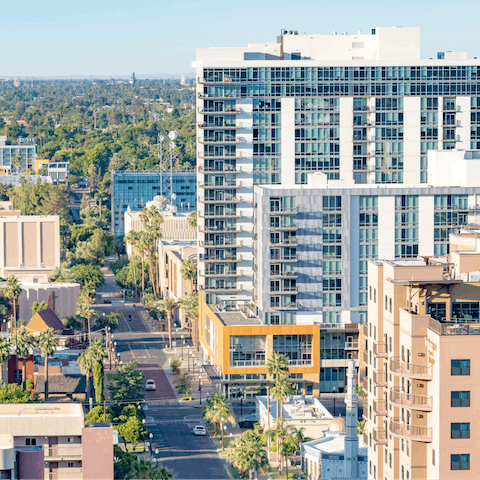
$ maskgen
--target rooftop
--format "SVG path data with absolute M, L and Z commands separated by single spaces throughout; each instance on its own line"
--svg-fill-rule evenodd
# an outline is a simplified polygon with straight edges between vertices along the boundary
M 81 417 L 83 420 L 83 410 L 81 405 L 76 403 L 42 403 L 40 404 L 4 404 L 0 410 L 0 430 L 1 428 L 1 424 L 6 417 L 58 417 L 62 416 L 75 417 Z
M 225 312 L 216 312 L 217 317 L 221 320 L 223 324 L 227 326 L 244 325 L 263 325 L 259 318 L 253 317 L 249 317 L 241 311 L 227 311 Z
M 331 414 L 315 396 L 311 395 L 293 395 L 286 400 L 283 404 L 283 417 L 287 420 L 294 421 L 296 420 L 303 421 L 307 419 L 314 421 L 319 420 L 330 422 L 333 418 Z M 277 418 L 276 402 L 270 402 L 270 415 L 273 420 Z M 267 405 L 267 396 L 256 396 L 257 402 L 261 403 L 266 411 Z
M 324 437 L 308 442 L 302 444 L 302 447 L 307 451 L 318 451 L 323 458 L 331 456 L 339 456 L 338 460 L 343 460 L 345 449 L 345 435 L 334 435 L 326 433 Z M 359 443 L 358 455 L 360 461 L 367 461 L 368 449 L 364 446 L 362 437 L 358 435 Z

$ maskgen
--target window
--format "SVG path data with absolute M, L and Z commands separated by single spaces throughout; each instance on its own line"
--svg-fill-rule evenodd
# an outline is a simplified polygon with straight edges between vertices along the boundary
M 392 313 L 392 298 L 389 298 L 389 312 Z
M 35 446 L 36 444 L 36 438 L 26 438 L 25 441 L 25 445 L 31 446 Z
M 463 375 L 470 375 L 470 360 L 451 360 L 451 375 L 456 375 L 454 376 Z
M 435 466 L 435 451 L 436 450 L 432 449 L 432 465 Z
M 74 463 L 72 462 L 68 462 L 68 467 L 70 468 L 74 467 Z
M 470 455 L 468 454 L 452 454 L 451 457 L 451 470 L 470 470 Z
M 451 438 L 454 439 L 466 438 L 470 438 L 470 423 L 451 423 Z
M 389 297 L 385 296 L 385 310 L 388 310 L 388 298 Z
M 452 391 L 451 394 L 451 407 L 470 407 L 470 391 Z
M 74 443 L 75 441 L 74 437 L 68 437 L 67 440 L 68 443 Z

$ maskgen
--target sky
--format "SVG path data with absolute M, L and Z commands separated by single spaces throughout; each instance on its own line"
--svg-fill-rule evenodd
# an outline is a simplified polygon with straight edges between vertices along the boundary
M 421 26 L 422 58 L 435 57 L 437 51 L 467 51 L 469 58 L 480 55 L 480 42 L 478 36 L 479 1 L 454 2 L 423 0 L 404 0 L 400 2 L 363 0 L 305 0 L 301 1 L 283 0 L 202 1 L 124 0 L 83 0 L 76 2 L 65 0 L 24 0 L 13 2 L 2 2 L 0 21 L 1 45 L 0 78 L 15 76 L 19 77 L 93 75 L 166 74 L 192 73 L 191 61 L 195 59 L 195 49 L 213 46 L 244 46 L 249 43 L 275 41 L 281 29 L 296 30 L 301 34 L 306 33 L 330 34 L 334 31 L 354 33 L 360 30 L 367 32 L 374 27 L 399 26 Z

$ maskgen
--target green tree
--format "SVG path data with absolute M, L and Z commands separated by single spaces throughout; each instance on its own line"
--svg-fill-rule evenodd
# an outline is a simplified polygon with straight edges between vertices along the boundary
M 61 321 L 65 328 L 71 329 L 78 330 L 82 329 L 82 323 L 78 321 L 75 317 L 66 317 L 61 319 Z
M 265 445 L 261 434 L 255 430 L 246 430 L 243 434 L 231 447 L 227 455 L 228 460 L 241 471 L 245 472 L 249 472 L 249 478 L 253 479 L 252 469 L 258 471 L 261 469 L 265 470 L 269 465 L 267 453 L 264 448 Z
M 366 420 L 362 420 L 357 422 L 357 427 L 358 433 L 359 435 L 363 434 L 365 426 Z
M 132 451 L 135 451 L 136 446 L 141 438 L 141 422 L 135 417 L 129 417 L 129 419 L 124 423 L 118 426 L 118 431 L 120 435 L 124 438 L 125 442 L 132 444 Z
M 197 261 L 193 258 L 186 258 L 183 262 L 180 268 L 180 272 L 183 279 L 191 281 L 191 286 L 192 292 L 194 289 L 194 282 L 197 278 Z
M 32 307 L 32 316 L 41 311 L 45 310 L 49 308 L 49 305 L 44 301 L 40 302 L 34 301 Z
M 3 381 L 2 374 L 2 365 L 7 362 L 10 357 L 12 345 L 10 341 L 6 338 L 0 337 L 0 381 Z
M 132 478 L 140 479 L 159 480 L 168 480 L 173 478 L 173 474 L 170 470 L 163 466 L 154 464 L 151 459 L 142 458 L 138 460 L 138 462 L 133 469 Z
M 22 326 L 15 338 L 17 357 L 22 359 L 23 369 L 22 378 L 22 382 L 25 389 L 27 380 L 26 375 L 26 363 L 27 359 L 31 356 L 33 352 L 33 348 L 35 344 L 35 340 L 33 336 L 27 330 L 25 326 Z
M 199 345 L 199 330 L 198 323 L 199 301 L 198 292 L 194 291 L 185 297 L 179 300 L 179 305 L 185 310 L 185 314 L 191 321 L 192 327 L 192 337 L 193 343 L 198 349 Z
M 95 393 L 95 399 L 97 403 L 103 402 L 104 396 L 104 370 L 103 361 L 107 356 L 107 352 L 105 347 L 102 341 L 96 338 L 91 345 L 88 350 L 93 362 L 93 373 Z
M 173 314 L 175 310 L 180 305 L 171 297 L 165 297 L 164 299 L 158 302 L 158 309 L 166 314 L 167 318 L 168 329 L 169 339 L 169 349 L 172 350 L 172 320 Z
M 17 330 L 17 299 L 20 295 L 22 291 L 21 285 L 16 277 L 13 276 L 8 278 L 7 283 L 7 287 L 4 288 L 4 293 L 7 298 L 11 299 L 14 319 L 14 323 L 15 337 L 18 335 Z M 16 371 L 18 371 L 18 353 L 16 356 Z M 19 348 L 16 339 L 15 339 L 16 348 Z
M 134 469 L 137 462 L 137 458 L 135 454 L 123 451 L 118 445 L 114 445 L 114 479 L 124 480 L 128 478 L 134 478 Z
M 283 416 L 283 403 L 286 398 L 294 394 L 294 390 L 291 383 L 288 380 L 288 376 L 285 374 L 280 374 L 276 379 L 274 387 L 272 389 L 272 394 L 277 400 L 279 406 L 279 410 L 277 410 L 277 418 Z
M 71 271 L 76 279 L 74 280 L 82 285 L 90 285 L 94 288 L 97 289 L 105 283 L 105 279 L 103 274 L 99 266 L 95 265 L 87 264 L 79 264 L 72 267 Z
M 101 230 L 96 230 L 92 236 L 87 240 L 78 242 L 75 254 L 76 254 L 77 259 L 83 260 L 83 261 L 97 265 L 104 265 L 105 251 L 103 243 L 103 234 Z
M 113 410 L 107 407 L 104 412 L 104 408 L 101 404 L 94 407 L 87 413 L 85 421 L 86 424 L 89 423 L 103 422 L 105 417 L 107 422 L 112 423 L 114 422 L 114 414 Z
M 93 345 L 92 344 L 91 335 L 91 328 L 90 319 L 95 316 L 95 311 L 91 307 L 92 304 L 94 304 L 95 290 L 89 285 L 82 287 L 80 292 L 80 296 L 77 303 L 77 316 L 83 318 L 86 322 L 87 329 L 89 342 L 89 346 Z
M 266 366 L 268 375 L 273 378 L 274 382 L 279 375 L 283 374 L 287 374 L 289 370 L 289 363 L 288 358 L 284 355 L 277 352 L 273 352 L 267 361 Z M 267 380 L 267 403 L 268 411 L 270 411 L 270 385 Z M 277 415 L 279 411 L 279 403 L 277 400 Z M 268 420 L 268 427 L 270 427 L 269 418 Z
M 92 374 L 93 367 L 95 363 L 92 357 L 91 353 L 88 349 L 78 357 L 78 363 L 80 367 L 81 372 L 86 378 L 86 383 L 87 399 L 91 398 L 90 383 L 90 377 Z
M 187 223 L 190 228 L 197 229 L 197 212 L 195 211 L 193 211 L 188 215 L 187 219 Z
M 7 384 L 3 382 L 0 382 L 0 404 L 15 404 L 28 403 L 32 401 L 31 394 L 29 390 L 25 389 L 20 385 L 13 383 Z M 38 392 L 34 392 L 34 400 L 38 399 Z
M 132 248 L 133 252 L 132 256 L 135 263 L 136 254 L 136 250 L 135 249 L 138 242 L 138 232 L 134 231 L 135 230 L 130 230 L 125 237 L 125 239 L 126 243 L 130 245 Z M 137 294 L 137 281 L 135 264 L 132 269 L 133 271 L 135 297 Z
M 119 319 L 120 315 L 119 312 L 113 312 L 106 314 L 105 312 L 101 315 L 96 315 L 94 322 L 95 329 L 99 330 L 104 329 L 109 327 L 113 332 L 117 329 L 119 325 Z
M 120 366 L 117 371 L 115 381 L 108 386 L 110 393 L 110 397 L 114 404 L 119 406 L 137 401 L 142 401 L 144 398 L 144 394 L 143 387 L 145 375 L 142 371 L 138 369 L 138 362 L 133 361 L 125 365 Z
M 215 393 L 210 396 L 204 406 L 203 413 L 203 417 L 208 421 L 214 424 L 216 434 L 217 425 L 220 426 L 222 441 L 222 450 L 224 450 L 224 425 L 227 423 L 231 423 L 234 427 L 236 423 L 231 404 L 227 402 L 225 396 L 219 393 Z
M 52 357 L 56 348 L 59 344 L 59 340 L 52 328 L 48 328 L 41 332 L 37 340 L 37 343 L 40 349 L 41 354 L 45 360 L 45 400 L 48 400 L 48 384 L 49 376 L 48 363 L 48 359 Z

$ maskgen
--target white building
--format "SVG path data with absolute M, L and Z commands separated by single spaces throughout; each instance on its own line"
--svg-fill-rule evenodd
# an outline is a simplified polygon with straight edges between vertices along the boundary
M 47 168 L 48 176 L 54 181 L 64 181 L 66 177 L 68 177 L 70 173 L 70 162 L 61 161 L 59 162 L 52 162 L 48 163 Z
M 21 171 L 30 170 L 35 170 L 36 152 L 36 145 L 33 138 L 26 138 L 27 142 L 17 145 L 11 145 L 6 136 L 0 136 L 0 169 L 2 169 L 9 173 L 18 173 Z M 21 168 L 19 169 L 13 166 L 11 160 L 18 156 L 20 154 L 21 164 Z
M 467 58 L 465 53 L 440 52 L 436 59 L 420 59 L 420 32 L 418 28 L 373 28 L 368 34 L 299 35 L 285 32 L 272 43 L 250 44 L 246 47 L 198 49 L 196 63 L 197 83 L 198 201 L 200 254 L 199 271 L 204 272 L 198 282 L 208 295 L 226 293 L 250 294 L 254 285 L 253 239 L 259 234 L 252 205 L 254 185 L 298 188 L 307 184 L 307 173 L 324 172 L 330 180 L 344 180 L 351 184 L 394 184 L 417 185 L 427 182 L 427 154 L 428 150 L 477 149 L 480 145 L 480 84 L 477 76 L 480 60 Z M 202 263 L 206 257 L 210 267 Z
M 356 393 L 355 370 L 355 361 L 350 361 L 347 375 L 348 383 L 348 392 L 345 398 L 346 408 L 346 420 L 340 417 L 336 418 L 330 422 L 328 429 L 321 438 L 301 444 L 302 470 L 309 479 L 364 479 L 368 478 L 367 453 L 367 448 L 363 446 L 359 447 L 361 437 L 357 432 L 357 415 L 358 397 Z

